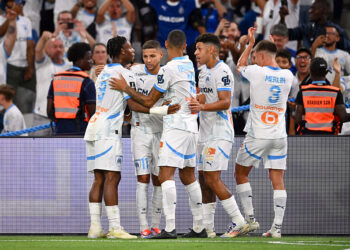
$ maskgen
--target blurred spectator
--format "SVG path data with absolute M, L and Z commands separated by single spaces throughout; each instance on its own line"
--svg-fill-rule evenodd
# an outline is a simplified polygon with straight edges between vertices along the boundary
M 313 0 L 301 0 L 299 1 L 300 3 L 299 20 L 299 24 L 297 25 L 301 26 L 302 24 L 307 25 L 309 22 L 309 11 L 310 7 L 312 4 Z
M 63 42 L 58 38 L 54 38 L 52 33 L 48 31 L 44 31 L 36 46 L 35 53 L 35 61 L 37 80 L 35 105 L 34 109 L 33 122 L 32 126 L 36 126 L 45 124 L 50 123 L 50 119 L 48 118 L 46 109 L 47 105 L 47 96 L 49 89 L 50 84 L 55 74 L 59 72 L 63 71 L 71 67 L 73 65 L 64 60 L 64 49 Z M 52 133 L 51 129 L 44 129 L 31 134 L 35 136 L 50 136 Z
M 57 24 L 58 18 L 60 13 L 64 11 L 71 10 L 73 7 L 79 0 L 51 0 L 47 2 L 53 2 L 54 4 L 54 21 L 57 28 Z
M 39 38 L 40 34 L 40 19 L 41 21 L 40 11 L 37 10 L 40 10 L 42 6 L 43 0 L 26 0 L 23 10 L 24 16 L 25 16 L 31 21 L 32 27 L 32 36 L 34 41 L 37 42 Z
M 239 30 L 241 31 L 242 35 L 247 35 L 247 34 L 249 27 L 253 27 L 255 23 L 257 17 L 262 15 L 266 2 L 265 0 L 251 0 L 252 3 L 251 8 L 243 17 L 241 21 L 239 23 Z
M 310 68 L 311 57 L 312 55 L 310 50 L 306 48 L 299 48 L 296 54 L 296 65 L 295 65 L 297 70 L 296 77 L 298 85 L 295 87 L 292 86 L 292 91 L 291 96 L 292 98 L 296 98 L 297 94 L 298 94 L 300 85 L 304 82 L 308 82 L 310 78 Z
M 345 76 L 341 78 L 341 88 L 343 92 L 344 103 L 346 108 L 347 113 L 350 113 L 350 76 Z M 341 135 L 350 135 L 350 123 L 347 123 L 343 124 L 341 132 Z
M 297 107 L 295 117 L 296 123 L 300 125 L 298 130 L 300 134 L 338 134 L 339 130 L 339 121 L 343 123 L 350 121 L 350 114 L 347 114 L 345 108 L 342 94 L 339 88 L 329 85 L 329 82 L 325 79 L 328 69 L 326 61 L 322 58 L 317 57 L 312 60 L 310 66 L 310 73 L 312 81 L 312 84 L 301 86 L 301 89 L 298 94 L 296 101 Z M 302 116 L 305 115 L 305 121 L 302 122 Z
M 96 40 L 97 42 L 106 44 L 109 39 L 116 36 L 124 36 L 130 42 L 132 28 L 135 21 L 135 9 L 132 3 L 128 0 L 106 0 L 100 8 L 97 15 L 96 20 L 96 24 L 97 35 Z M 125 7 L 127 11 L 124 15 L 123 13 L 123 7 Z
M 314 42 L 312 46 L 312 54 L 316 57 L 320 57 L 324 58 L 329 66 L 329 70 L 326 77 L 332 84 L 335 76 L 335 72 L 330 65 L 333 65 L 334 59 L 337 58 L 339 63 L 341 67 L 341 76 L 350 74 L 350 57 L 349 53 L 343 50 L 336 48 L 336 45 L 340 38 L 336 27 L 332 26 L 326 26 L 326 36 L 322 35 L 318 37 Z
M 1 86 L 0 87 L 0 105 L 4 107 L 5 111 L 3 119 L 3 128 L 2 133 L 4 133 L 26 129 L 26 127 L 23 115 L 21 112 L 13 102 L 13 99 L 15 95 L 15 90 L 12 86 L 8 85 L 3 85 Z M 24 136 L 28 134 L 22 134 Z
M 206 29 L 206 32 L 211 33 L 215 33 L 216 30 L 220 20 L 222 19 L 227 11 L 226 9 L 222 4 L 220 0 L 200 0 L 201 7 L 200 8 L 203 19 L 203 23 Z
M 58 21 L 56 26 L 56 30 L 52 35 L 62 40 L 64 45 L 65 51 L 66 53 L 70 47 L 75 43 L 80 42 L 84 42 L 89 43 L 92 47 L 95 43 L 95 41 L 91 36 L 86 30 L 84 27 L 82 22 L 78 20 L 74 19 L 73 20 L 72 13 L 69 11 L 62 11 L 58 16 Z
M 282 48 L 281 48 L 277 50 L 276 57 L 276 61 L 280 68 L 285 69 L 290 69 L 292 64 L 291 61 L 291 56 L 292 56 L 289 50 Z
M 282 49 L 287 49 L 291 54 L 291 67 L 290 69 L 294 75 L 296 73 L 295 62 L 296 50 L 293 49 L 288 47 L 287 42 L 288 44 L 288 31 L 287 27 L 283 24 L 275 24 L 270 30 L 270 40 L 276 45 L 277 49 L 277 50 Z
M 18 15 L 17 20 L 17 38 L 11 55 L 7 60 L 7 83 L 11 85 L 15 88 L 16 94 L 14 102 L 23 113 L 31 113 L 33 109 L 35 97 L 35 83 L 36 85 L 34 66 L 34 42 L 32 39 L 32 29 L 31 22 L 27 17 L 23 16 L 23 1 L 17 1 L 17 3 L 13 0 L 6 0 L 6 8 L 16 11 Z M 2 31 L 6 31 L 8 26 L 8 21 L 1 18 L 0 36 L 3 35 Z
M 315 0 L 311 6 L 309 11 L 310 17 L 310 22 L 312 23 L 306 24 L 302 24 L 298 27 L 289 30 L 289 40 L 303 40 L 303 46 L 310 48 L 315 39 L 321 35 L 326 35 L 326 26 L 332 26 L 337 28 L 340 38 L 337 44 L 337 48 L 345 50 L 348 52 L 350 51 L 350 42 L 346 33 L 342 28 L 332 22 L 327 20 L 328 8 L 329 6 L 326 0 Z
M 55 135 L 84 135 L 90 117 L 95 113 L 96 103 L 96 92 L 94 83 L 85 72 L 91 69 L 92 63 L 90 46 L 85 43 L 75 43 L 68 49 L 68 59 L 73 63 L 73 67 L 65 71 L 55 74 L 53 81 L 51 83 L 47 99 L 47 114 L 50 119 L 56 122 Z
M 76 3 L 71 10 L 71 11 L 73 18 L 78 20 L 82 22 L 84 26 L 85 29 L 92 23 L 96 20 L 95 19 L 97 13 L 96 0 L 83 0 Z
M 298 26 L 299 14 L 299 5 L 298 0 L 268 0 L 264 8 L 263 15 L 264 37 L 265 41 L 269 39 L 270 31 L 273 25 L 280 23 L 285 24 L 289 28 L 294 28 Z M 289 42 L 288 47 L 294 50 L 298 49 L 297 48 L 297 42 L 295 41 L 293 42 Z
M 54 19 L 54 5 L 55 7 L 54 1 L 56 0 L 43 0 L 41 9 L 40 14 L 41 18 L 40 23 L 40 36 L 42 35 L 43 31 L 47 31 L 54 32 L 55 28 L 55 23 L 54 23 L 56 19 Z
M 94 64 L 90 70 L 89 76 L 95 83 L 97 78 L 97 77 L 107 63 L 108 59 L 107 49 L 105 44 L 101 43 L 96 43 L 92 48 L 92 59 Z
M 8 9 L 6 15 L 6 22 L 8 22 L 8 25 L 6 33 L 4 38 L 0 43 L 0 85 L 5 84 L 6 82 L 6 70 L 7 60 L 8 58 L 11 54 L 15 44 L 17 35 L 17 26 L 16 22 L 17 16 L 17 12 L 13 10 Z

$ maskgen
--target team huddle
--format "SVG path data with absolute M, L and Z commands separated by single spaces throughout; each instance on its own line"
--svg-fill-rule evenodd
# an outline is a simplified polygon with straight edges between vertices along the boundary
M 183 53 L 186 47 L 186 36 L 181 30 L 171 31 L 165 43 L 170 61 L 161 68 L 162 49 L 158 41 L 147 41 L 143 46 L 143 60 L 145 64 L 134 65 L 129 70 L 125 67 L 133 61 L 134 51 L 129 42 L 123 37 L 117 36 L 107 42 L 107 51 L 113 62 L 104 67 L 96 82 L 96 112 L 90 120 L 85 135 L 88 171 L 94 173 L 94 180 L 89 196 L 89 204 L 91 223 L 88 238 L 106 237 L 111 238 L 133 239 L 137 237 L 126 232 L 120 224 L 120 214 L 118 206 L 118 186 L 120 181 L 123 158 L 121 140 L 121 133 L 126 103 L 132 111 L 131 128 L 132 151 L 137 181 L 136 203 L 140 225 L 141 238 L 158 239 L 172 239 L 177 238 L 175 223 L 176 198 L 176 188 L 174 178 L 175 171 L 179 168 L 179 176 L 189 196 L 190 209 L 193 216 L 193 228 L 181 238 L 200 238 L 215 237 L 214 218 L 217 196 L 233 223 L 221 237 L 230 239 L 259 229 L 259 224 L 255 219 L 252 201 L 252 190 L 248 179 L 248 175 L 253 166 L 257 167 L 261 159 L 268 170 L 274 191 L 274 205 L 275 217 L 271 227 L 263 236 L 281 238 L 281 229 L 287 197 L 283 182 L 283 175 L 286 168 L 287 146 L 287 135 L 285 131 L 285 115 L 287 100 L 294 77 L 290 71 L 280 69 L 275 60 L 276 46 L 268 41 L 261 41 L 254 47 L 257 57 L 257 65 L 248 66 L 248 58 L 255 42 L 254 35 L 256 29 L 250 28 L 248 34 L 249 44 L 238 61 L 237 71 L 251 83 L 250 91 L 251 99 L 249 118 L 245 129 L 247 135 L 237 155 L 235 170 L 237 193 L 245 213 L 241 213 L 233 195 L 220 178 L 221 172 L 227 169 L 234 138 L 234 132 L 230 108 L 234 84 L 232 70 L 219 58 L 220 40 L 213 34 L 204 34 L 197 37 L 195 54 L 200 69 L 197 92 L 193 63 Z M 105 236 L 101 223 L 102 197 L 104 199 L 109 225 L 109 232 Z M 148 225 L 148 189 L 151 178 L 153 184 L 151 225 Z M 163 210 L 166 224 L 163 230 L 159 230 Z M 197 182 L 195 174 L 196 166 L 199 172 Z M 199 130 L 197 119 L 199 115 Z

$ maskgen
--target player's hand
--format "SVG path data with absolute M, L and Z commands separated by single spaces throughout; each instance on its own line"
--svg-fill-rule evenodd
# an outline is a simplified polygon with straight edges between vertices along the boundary
M 256 28 L 252 27 L 251 26 L 248 30 L 248 37 L 249 45 L 252 45 L 253 46 L 255 42 L 255 36 Z
M 173 114 L 177 112 L 179 109 L 180 111 L 181 105 L 177 103 L 177 104 L 170 105 L 168 108 L 168 114 Z
M 119 73 L 120 79 L 115 78 L 113 77 L 109 80 L 112 91 L 113 90 L 125 91 L 128 85 L 127 84 L 127 83 L 121 73 L 120 75 Z
M 102 71 L 104 69 L 105 65 L 96 65 L 95 68 L 95 75 L 98 76 Z
M 24 73 L 24 80 L 26 81 L 30 80 L 33 76 L 34 72 L 32 68 L 28 67 L 27 68 Z
M 341 70 L 341 66 L 338 61 L 338 58 L 336 57 L 333 62 L 333 68 L 335 72 L 335 73 L 340 74 Z
M 197 99 L 200 104 L 204 104 L 206 100 L 206 98 L 204 94 L 198 94 L 197 97 Z
M 10 9 L 6 7 L 6 17 L 9 21 L 13 21 L 17 19 L 17 12 L 14 10 Z
M 199 113 L 201 110 L 201 106 L 202 106 L 196 98 L 192 97 L 191 98 L 189 103 L 189 107 L 191 111 L 191 113 L 196 114 L 194 113 Z

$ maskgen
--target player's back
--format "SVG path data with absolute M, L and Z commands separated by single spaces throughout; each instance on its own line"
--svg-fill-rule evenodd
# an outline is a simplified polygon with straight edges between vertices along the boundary
M 136 91 L 144 95 L 148 96 L 155 83 L 157 80 L 157 74 L 152 74 L 149 72 L 144 64 L 139 64 L 131 67 L 131 71 L 135 74 L 135 86 L 131 86 Z M 162 116 L 143 113 L 132 111 L 132 119 L 131 124 L 140 128 L 146 133 L 157 133 L 162 131 L 163 125 L 163 118 Z M 165 99 L 161 98 L 152 106 L 155 107 L 163 105 L 164 100 Z
M 121 130 L 124 116 L 124 112 L 126 105 L 126 101 L 129 97 L 123 92 L 112 90 L 109 85 L 109 81 L 112 77 L 119 78 L 119 74 L 123 75 L 127 82 L 134 82 L 133 73 L 123 67 L 119 63 L 105 65 L 105 67 L 96 80 L 96 112 L 90 120 L 85 135 L 84 139 L 90 141 L 105 139 L 113 139 L 121 137 Z
M 178 103 L 181 105 L 181 109 L 175 114 L 164 116 L 163 120 L 164 124 L 164 129 L 173 128 L 193 132 L 198 132 L 197 121 L 197 115 L 190 112 L 189 103 L 191 97 L 196 97 L 195 75 L 194 71 L 193 64 L 188 58 L 188 56 L 174 58 L 163 67 L 161 69 L 157 77 L 158 78 L 155 87 L 159 92 L 165 93 L 164 100 L 171 100 L 172 105 Z
M 293 82 L 293 75 L 289 70 L 285 70 L 268 66 L 262 67 L 256 65 L 252 65 L 244 68 L 241 75 L 250 81 L 250 111 L 245 130 L 249 135 L 255 138 L 266 139 L 273 139 L 286 137 L 285 112 L 286 112 L 288 96 Z

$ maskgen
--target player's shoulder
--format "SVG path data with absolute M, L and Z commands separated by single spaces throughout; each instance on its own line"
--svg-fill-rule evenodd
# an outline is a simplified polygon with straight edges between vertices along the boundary
M 221 61 L 219 61 L 215 67 L 216 71 L 220 73 L 220 74 L 224 74 L 228 75 L 228 74 L 232 75 L 233 74 L 231 69 L 230 68 L 225 62 Z
M 135 75 L 136 76 L 140 76 L 147 75 L 146 68 L 145 64 L 135 64 L 137 65 L 133 65 L 130 69 L 130 71 L 132 71 Z

